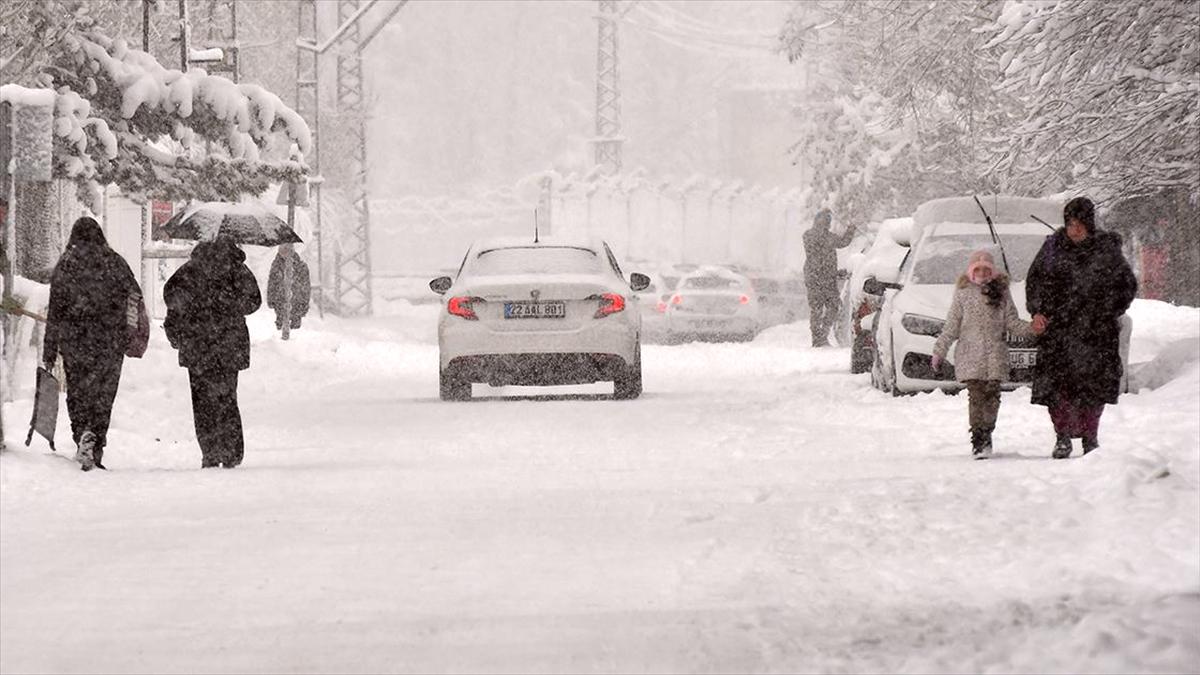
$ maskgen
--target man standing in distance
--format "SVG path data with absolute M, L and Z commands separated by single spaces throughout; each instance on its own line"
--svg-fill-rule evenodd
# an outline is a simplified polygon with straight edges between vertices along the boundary
M 832 216 L 829 209 L 821 209 L 816 215 L 812 227 L 802 235 L 806 257 L 804 265 L 804 271 L 810 314 L 810 324 L 813 347 L 829 347 L 828 334 L 834 322 L 839 304 L 837 285 L 837 263 L 836 250 L 849 244 L 855 233 L 855 228 L 851 225 L 843 235 L 834 235 L 830 230 Z

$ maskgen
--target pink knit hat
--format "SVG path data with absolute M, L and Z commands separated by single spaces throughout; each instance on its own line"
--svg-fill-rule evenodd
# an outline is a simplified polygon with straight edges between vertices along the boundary
M 967 269 L 967 276 L 970 281 L 977 284 L 985 283 L 995 276 L 996 272 L 994 263 L 994 259 L 990 252 L 983 250 L 979 250 L 972 253 L 969 259 Z

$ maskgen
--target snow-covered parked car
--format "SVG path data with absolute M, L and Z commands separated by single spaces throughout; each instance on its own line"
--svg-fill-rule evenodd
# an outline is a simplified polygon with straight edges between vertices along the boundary
M 932 349 L 950 308 L 957 279 L 964 272 L 970 253 L 981 248 L 996 248 L 980 207 L 970 197 L 932 200 L 919 206 L 914 216 L 910 248 L 899 269 L 896 283 L 869 277 L 863 284 L 864 292 L 882 296 L 881 309 L 874 315 L 873 330 L 877 347 L 871 382 L 878 388 L 898 394 L 939 389 L 957 390 L 962 387 L 954 378 L 953 351 L 947 363 L 935 371 L 931 364 Z M 997 255 L 997 261 L 1010 279 L 1012 296 L 1021 318 L 1030 319 L 1025 302 L 1025 280 L 1031 264 L 1051 229 L 1032 216 L 1053 224 L 1062 223 L 1062 204 L 1056 201 L 1017 197 L 988 197 L 980 199 L 994 223 L 1007 263 Z M 1009 341 L 1010 375 L 1002 387 L 1008 390 L 1029 383 L 1037 355 L 1034 339 L 1013 339 Z M 1123 316 L 1121 346 L 1123 357 L 1127 360 L 1131 321 Z
M 641 319 L 636 292 L 645 289 L 650 281 L 644 274 L 633 273 L 627 282 L 610 247 L 603 241 L 581 241 L 546 238 L 539 240 L 505 238 L 479 241 L 470 247 L 455 278 L 442 276 L 430 281 L 430 288 L 445 297 L 439 318 L 440 394 L 443 400 L 468 400 L 472 394 L 472 383 L 486 383 L 494 386 L 583 384 L 612 380 L 615 398 L 630 399 L 641 395 L 642 379 L 640 343 Z
M 666 310 L 671 339 L 677 341 L 697 340 L 753 340 L 759 329 L 759 303 L 749 278 L 726 267 L 705 266 L 681 277 Z
M 871 326 L 874 312 L 878 310 L 882 301 L 882 296 L 868 294 L 863 291 L 863 285 L 866 279 L 873 277 L 880 281 L 895 283 L 898 279 L 898 272 L 900 264 L 909 250 L 907 246 L 912 228 L 912 217 L 886 219 L 867 230 L 873 234 L 864 251 L 849 256 L 847 267 L 851 273 L 846 287 L 841 310 L 845 314 L 841 320 L 849 327 L 848 339 L 851 347 L 850 362 L 850 373 L 867 373 L 875 360 L 875 344 Z

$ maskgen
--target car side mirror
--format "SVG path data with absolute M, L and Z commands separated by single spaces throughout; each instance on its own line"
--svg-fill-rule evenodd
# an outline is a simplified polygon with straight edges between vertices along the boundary
M 630 274 L 630 286 L 633 291 L 642 291 L 649 287 L 651 280 L 647 275 L 635 272 Z
M 880 296 L 884 295 L 885 291 L 889 289 L 898 289 L 903 288 L 901 284 L 879 281 L 873 276 L 867 278 L 863 284 L 863 292 L 867 294 Z
M 429 282 L 429 287 L 436 293 L 440 295 L 445 294 L 451 287 L 454 281 L 448 276 L 443 276 L 434 279 Z

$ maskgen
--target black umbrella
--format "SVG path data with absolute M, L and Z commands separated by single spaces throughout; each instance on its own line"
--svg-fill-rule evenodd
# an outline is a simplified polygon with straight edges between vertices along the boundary
M 177 213 L 158 230 L 158 234 L 168 238 L 207 241 L 215 239 L 218 235 L 227 236 L 240 244 L 268 246 L 303 242 L 289 225 L 262 205 L 251 203 L 206 202 L 193 204 Z

